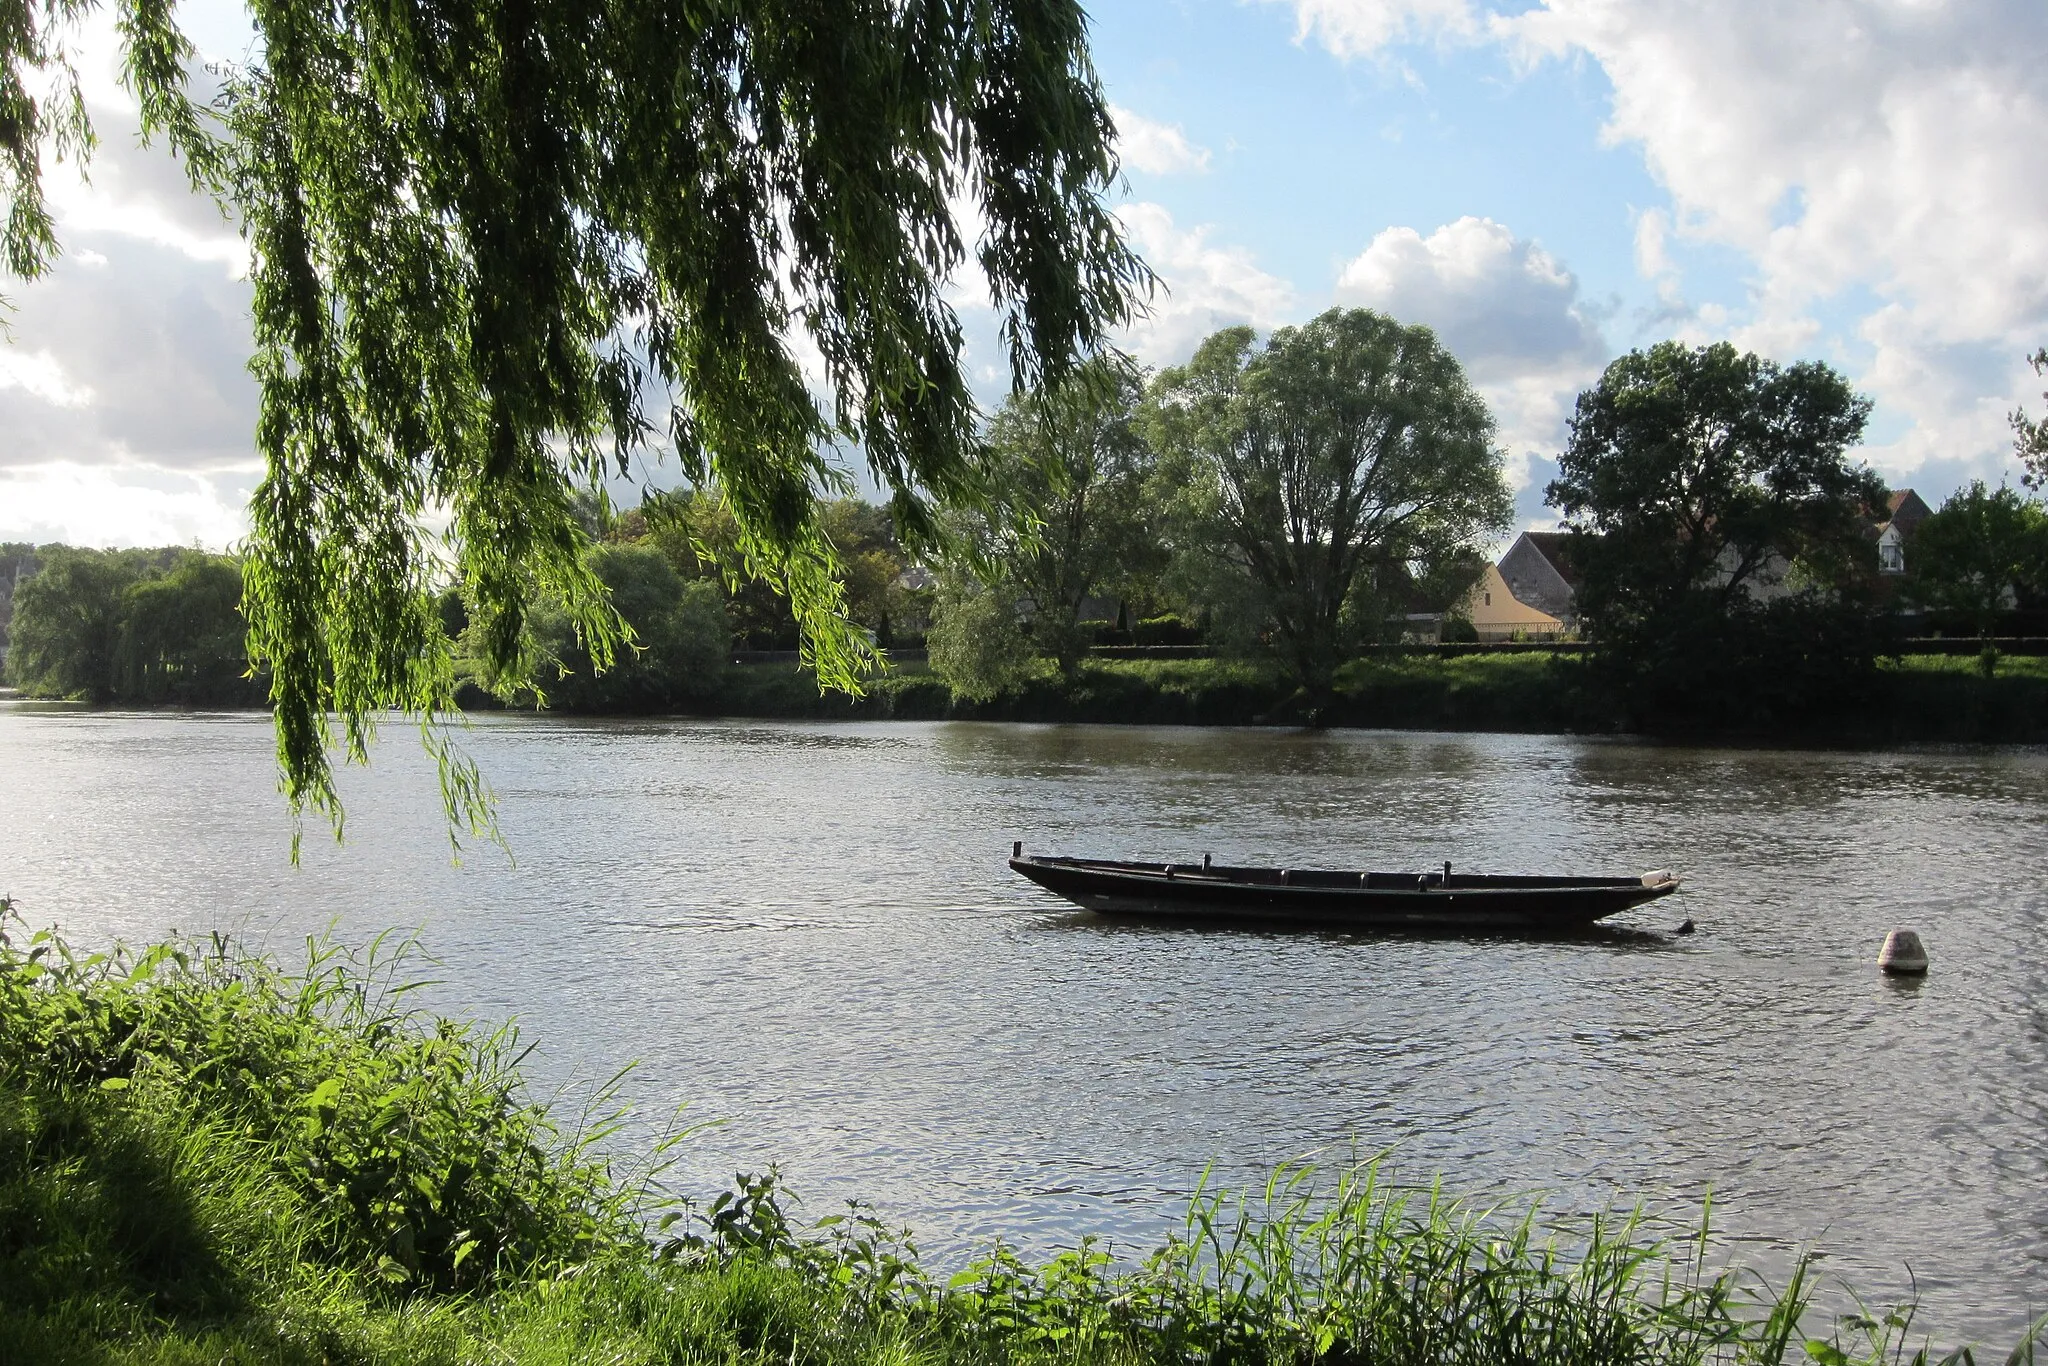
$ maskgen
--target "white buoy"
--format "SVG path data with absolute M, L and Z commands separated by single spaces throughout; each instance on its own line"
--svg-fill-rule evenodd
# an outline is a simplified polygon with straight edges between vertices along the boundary
M 1917 933 L 1906 929 L 1895 929 L 1889 933 L 1880 952 L 1878 963 L 1881 969 L 1888 973 L 1903 975 L 1925 974 L 1929 967 L 1929 959 L 1925 947 Z

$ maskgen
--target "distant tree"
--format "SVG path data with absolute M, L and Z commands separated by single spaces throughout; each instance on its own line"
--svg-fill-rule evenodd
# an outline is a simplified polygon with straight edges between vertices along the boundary
M 262 686 L 246 678 L 245 625 L 239 610 L 242 588 L 241 567 L 230 557 L 187 551 L 180 554 L 167 573 L 131 584 L 122 597 L 114 686 L 122 699 L 152 704 L 170 702 L 191 705 L 257 702 L 262 699 Z
M 1871 406 L 1833 369 L 1817 361 L 1782 367 L 1723 343 L 1699 348 L 1670 341 L 1620 358 L 1578 399 L 1558 477 L 1546 493 L 1574 534 L 1578 618 L 1643 724 L 1770 723 L 1827 704 L 1869 667 L 1875 640 L 1859 593 L 1875 556 L 1867 531 L 1868 510 L 1884 501 L 1882 481 L 1847 455 L 1863 434 Z
M 469 625 L 469 615 L 458 586 L 448 585 L 436 596 L 436 610 L 444 633 L 450 641 L 460 640 Z
M 1796 561 L 1812 567 L 1812 577 L 1833 574 L 1862 557 L 1865 509 L 1881 504 L 1885 492 L 1876 474 L 1846 457 L 1863 433 L 1871 405 L 1825 363 L 1807 362 L 1784 368 L 1723 343 L 1695 348 L 1669 341 L 1615 360 L 1595 387 L 1580 394 L 1558 476 L 1546 494 L 1579 538 L 1571 550 L 1581 575 L 1577 611 L 1591 633 L 1616 633 L 1692 604 L 1722 609 L 1746 599 Z
M 650 494 L 640 507 L 618 514 L 607 535 L 618 542 L 643 542 L 658 549 L 684 579 L 706 578 L 722 585 L 736 636 L 750 649 L 794 649 L 801 643 L 789 603 L 770 579 L 746 574 L 742 530 L 729 503 L 715 492 L 680 490 Z M 897 582 L 907 563 L 889 512 L 858 498 L 846 497 L 819 504 L 820 533 L 832 548 L 838 608 L 848 620 L 877 636 L 900 598 Z
M 2015 452 L 2025 468 L 2024 481 L 2028 488 L 2037 489 L 2048 487 L 2048 410 L 2038 420 L 2030 419 L 2023 409 L 2017 409 L 2009 416 L 2015 435 Z M 2038 377 L 2048 373 L 2048 348 L 2042 348 L 2027 359 Z M 2048 400 L 2048 393 L 2043 393 L 2044 400 Z
M 1966 618 L 1984 642 L 1983 663 L 1987 674 L 1995 670 L 1996 654 L 1990 642 L 2000 616 L 2011 607 L 2038 602 L 2048 588 L 2048 512 L 2010 488 L 1988 489 L 1981 480 L 1949 497 L 1938 512 L 1922 521 L 1914 533 L 1908 595 L 1917 604 Z
M 40 552 L 40 570 L 16 586 L 8 671 L 18 687 L 28 695 L 106 702 L 117 698 L 125 597 L 129 588 L 141 580 L 147 570 L 147 559 L 137 552 L 115 552 L 50 545 Z
M 728 664 L 731 631 L 722 596 L 711 581 L 682 579 L 659 551 L 649 546 L 603 544 L 589 551 L 589 568 L 605 586 L 611 607 L 628 626 L 631 638 L 605 667 L 594 658 L 589 642 L 578 634 L 573 615 L 543 600 L 532 627 L 535 648 L 541 653 L 530 674 L 538 689 L 502 676 L 493 680 L 501 692 L 518 700 L 536 696 L 551 708 L 585 712 L 662 711 L 714 693 Z
M 684 580 L 704 579 L 717 585 L 723 593 L 735 638 L 744 649 L 797 648 L 800 636 L 787 602 L 770 580 L 745 575 L 741 528 L 728 502 L 715 491 L 684 489 L 649 493 L 634 513 L 644 526 L 644 542 L 659 550 Z
M 1127 364 L 1105 361 L 1091 364 L 1055 391 L 1012 395 L 992 418 L 987 439 L 998 508 L 990 515 L 975 519 L 967 550 L 1028 605 L 1028 634 L 1037 651 L 1054 659 L 1063 674 L 1072 676 L 1092 641 L 1079 625 L 1084 601 L 1146 569 L 1160 556 L 1160 542 L 1145 496 L 1152 455 L 1134 420 L 1144 393 L 1139 375 Z M 955 593 L 943 599 L 940 611 L 974 601 Z
M 887 510 L 859 498 L 847 497 L 824 504 L 820 511 L 824 534 L 834 547 L 839 564 L 838 577 L 844 591 L 843 609 L 849 619 L 877 636 L 879 645 L 889 643 L 879 639 L 893 612 L 900 615 L 903 594 L 898 582 L 907 567 L 906 554 L 894 535 L 893 522 Z
M 1418 578 L 1462 556 L 1509 524 L 1512 503 L 1492 440 L 1493 421 L 1456 360 L 1425 326 L 1408 326 L 1368 310 L 1332 310 L 1301 327 L 1279 329 L 1261 349 L 1249 328 L 1230 328 L 1206 340 L 1188 365 L 1160 373 L 1152 388 L 1146 416 L 1180 543 L 1254 584 L 1275 645 L 1314 707 L 1327 700 L 1337 666 L 1355 641 L 1380 627 L 1355 617 L 1359 577 L 1378 568 L 1412 565 Z
M 37 568 L 36 547 L 27 543 L 0 543 L 0 647 L 7 646 L 13 607 L 13 592 L 18 583 L 32 576 Z
M 958 697 L 981 702 L 1021 687 L 1041 669 L 1033 643 L 1019 620 L 1019 609 L 1012 586 L 1000 578 L 991 579 L 964 572 L 949 571 L 941 577 L 927 643 L 931 668 Z

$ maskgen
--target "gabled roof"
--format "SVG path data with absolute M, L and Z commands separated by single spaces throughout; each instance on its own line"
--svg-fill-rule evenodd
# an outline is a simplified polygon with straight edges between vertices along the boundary
M 1891 492 L 1888 501 L 1889 522 L 1898 525 L 1902 534 L 1909 534 L 1919 522 L 1934 514 L 1932 510 L 1914 490 L 1910 488 Z
M 1581 577 L 1572 561 L 1569 548 L 1572 533 L 1551 531 L 1526 531 L 1521 534 L 1544 558 L 1567 584 L 1575 590 L 1579 585 Z

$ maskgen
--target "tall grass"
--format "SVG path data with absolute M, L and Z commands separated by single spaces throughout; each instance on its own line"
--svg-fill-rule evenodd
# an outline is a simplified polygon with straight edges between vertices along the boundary
M 314 943 L 305 969 L 290 973 L 221 941 L 85 954 L 49 934 L 23 936 L 0 900 L 0 1362 L 755 1363 L 765 1366 L 1362 1366 L 1366 1363 L 1930 1363 L 1907 1310 L 1814 1324 L 1810 1264 L 1779 1289 L 1710 1264 L 1710 1239 L 1668 1240 L 1632 1216 L 1547 1225 L 1531 1210 L 1486 1210 L 1389 1182 L 1379 1168 L 1288 1168 L 1247 1196 L 1199 1190 L 1178 1233 L 1141 1261 L 1117 1260 L 1097 1241 L 1036 1263 L 1003 1246 L 947 1279 L 926 1269 L 909 1239 L 858 1208 L 801 1226 L 771 1173 L 698 1206 L 661 1196 L 658 1158 L 620 1173 L 598 1154 L 617 1124 L 605 1098 L 575 1122 L 558 1122 L 521 1088 L 517 1039 L 412 1008 L 405 947 L 381 940 L 359 955 Z M 2007 1360 L 2034 1362 L 2032 1335 Z

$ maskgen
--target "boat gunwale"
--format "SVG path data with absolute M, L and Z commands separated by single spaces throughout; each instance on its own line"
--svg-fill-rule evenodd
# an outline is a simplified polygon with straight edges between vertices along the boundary
M 1639 893 L 1644 900 L 1676 891 L 1682 879 L 1667 875 L 1663 881 L 1651 882 L 1645 878 L 1592 878 L 1569 876 L 1501 874 L 1452 874 L 1447 884 L 1441 872 L 1410 873 L 1374 870 L 1300 869 L 1245 865 L 1149 863 L 1043 855 L 1017 855 L 1009 860 L 1012 870 L 1028 876 L 1027 867 L 1069 871 L 1088 876 L 1117 878 L 1148 886 L 1188 885 L 1265 890 L 1296 895 L 1315 893 L 1345 896 L 1403 897 L 1427 894 L 1439 897 L 1514 895 L 1517 899 L 1549 893 Z M 1272 880 L 1230 874 L 1267 874 Z

